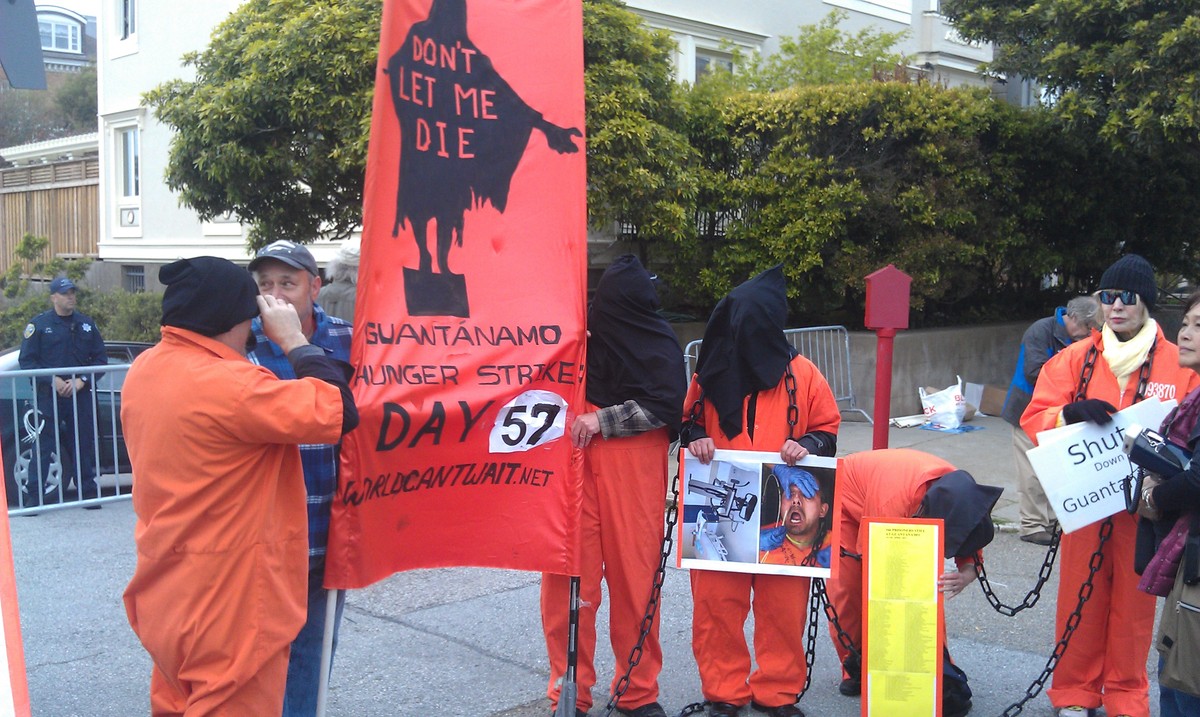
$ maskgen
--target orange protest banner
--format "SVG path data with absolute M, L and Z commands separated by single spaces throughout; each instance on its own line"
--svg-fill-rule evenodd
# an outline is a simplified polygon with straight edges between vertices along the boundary
M 5 662 L 0 671 L 0 716 L 30 717 L 31 710 L 18 605 L 10 526 L 6 513 L 0 523 L 0 614 L 3 626 L 2 638 L 3 644 L 0 656 Z M 5 487 L 0 484 L 0 499 L 7 505 Z
M 365 189 L 362 255 L 352 356 L 356 371 L 353 388 L 362 424 L 344 440 L 341 480 L 333 506 L 326 581 L 330 587 L 362 587 L 402 569 L 459 565 L 489 566 L 571 574 L 576 570 L 581 471 L 565 433 L 569 412 L 582 401 L 586 281 L 586 215 L 581 4 L 579 0 L 533 0 L 517 3 L 452 0 L 385 0 Z

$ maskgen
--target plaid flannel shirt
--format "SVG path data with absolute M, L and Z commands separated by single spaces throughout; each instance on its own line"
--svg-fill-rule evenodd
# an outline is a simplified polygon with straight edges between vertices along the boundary
M 652 414 L 646 411 L 634 400 L 628 400 L 621 404 L 602 408 L 597 411 L 597 418 L 600 428 L 601 435 L 605 438 L 626 437 L 663 427 L 665 424 Z
M 310 566 L 321 563 L 326 552 L 332 500 L 336 490 L 339 449 L 338 444 L 301 444 L 300 448 L 307 499 Z M 348 322 L 326 314 L 318 305 L 313 304 L 315 329 L 309 343 L 323 349 L 328 357 L 349 363 L 352 327 Z M 265 336 L 260 318 L 255 318 L 251 326 L 258 342 L 257 348 L 247 356 L 254 363 L 265 367 L 281 379 L 295 379 L 295 374 L 282 349 Z

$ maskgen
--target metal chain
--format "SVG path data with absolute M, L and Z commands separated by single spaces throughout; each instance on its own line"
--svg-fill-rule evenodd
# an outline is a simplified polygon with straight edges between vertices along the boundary
M 790 363 L 785 366 L 784 385 L 788 394 L 789 402 L 787 411 L 788 431 L 788 438 L 792 440 L 796 440 L 796 427 L 799 421 L 799 412 L 797 400 L 797 387 L 795 378 Z
M 674 529 L 678 518 L 678 507 L 680 475 L 676 472 L 671 487 L 671 498 L 666 509 L 666 520 L 659 565 L 655 574 L 647 607 L 641 622 L 638 640 L 629 653 L 627 669 L 617 682 L 604 712 L 606 717 L 612 714 L 616 709 L 620 699 L 629 687 L 631 674 L 642 658 L 645 641 L 651 632 L 659 603 L 664 582 L 667 563 L 673 554 Z
M 976 564 L 980 586 L 986 598 L 995 610 L 1000 614 L 1011 617 L 1026 609 L 1031 608 L 1038 602 L 1041 590 L 1051 575 L 1058 550 L 1062 533 L 1056 528 L 1039 572 L 1036 584 L 1026 595 L 1022 603 L 1014 607 L 1001 603 L 990 585 L 983 563 L 979 560 Z
M 1042 672 L 1027 689 L 1025 697 L 1009 706 L 1002 714 L 1003 717 L 1014 717 L 1022 712 L 1025 704 L 1038 696 L 1064 654 L 1072 637 L 1080 622 L 1083 606 L 1090 598 L 1093 591 L 1093 581 L 1103 562 L 1103 549 L 1113 530 L 1112 517 L 1104 519 L 1099 530 L 1099 546 L 1090 559 L 1088 577 L 1080 587 L 1077 605 L 1067 620 L 1063 633 L 1055 647 Z
M 815 589 L 819 592 L 820 598 L 824 606 L 824 610 L 827 621 L 833 628 L 839 645 L 852 656 L 861 662 L 861 655 L 860 651 L 849 634 L 840 624 L 836 610 L 828 598 L 825 588 L 824 579 L 814 579 Z M 844 553 L 861 560 L 861 557 L 848 552 Z
M 1086 399 L 1087 388 L 1092 377 L 1099 352 L 1094 343 L 1088 350 L 1081 371 L 1076 393 L 1073 400 L 1077 401 Z

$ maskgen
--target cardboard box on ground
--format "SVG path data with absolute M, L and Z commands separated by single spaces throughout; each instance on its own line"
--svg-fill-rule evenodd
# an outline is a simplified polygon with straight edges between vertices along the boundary
M 997 386 L 973 383 L 964 384 L 964 395 L 969 407 L 975 407 L 981 415 L 997 417 L 1001 415 L 1007 393 L 1006 389 Z

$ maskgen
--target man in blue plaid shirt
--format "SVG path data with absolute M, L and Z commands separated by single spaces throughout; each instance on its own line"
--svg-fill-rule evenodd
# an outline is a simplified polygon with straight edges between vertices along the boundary
M 283 717 L 310 717 L 315 716 L 328 593 L 323 587 L 323 582 L 331 503 L 337 486 L 338 445 L 301 445 L 300 449 L 308 498 L 309 544 L 308 619 L 291 646 L 283 711 Z M 311 344 L 323 348 L 329 357 L 350 363 L 351 324 L 328 315 L 315 303 L 321 283 L 315 258 L 304 246 L 282 239 L 261 249 L 249 266 L 261 293 L 285 300 L 294 305 L 301 320 L 301 329 Z M 260 319 L 256 318 L 252 325 L 256 344 L 248 354 L 250 360 L 269 369 L 280 379 L 294 379 L 295 375 L 282 349 L 265 337 Z M 344 607 L 345 592 L 337 591 L 334 619 L 334 650 Z

